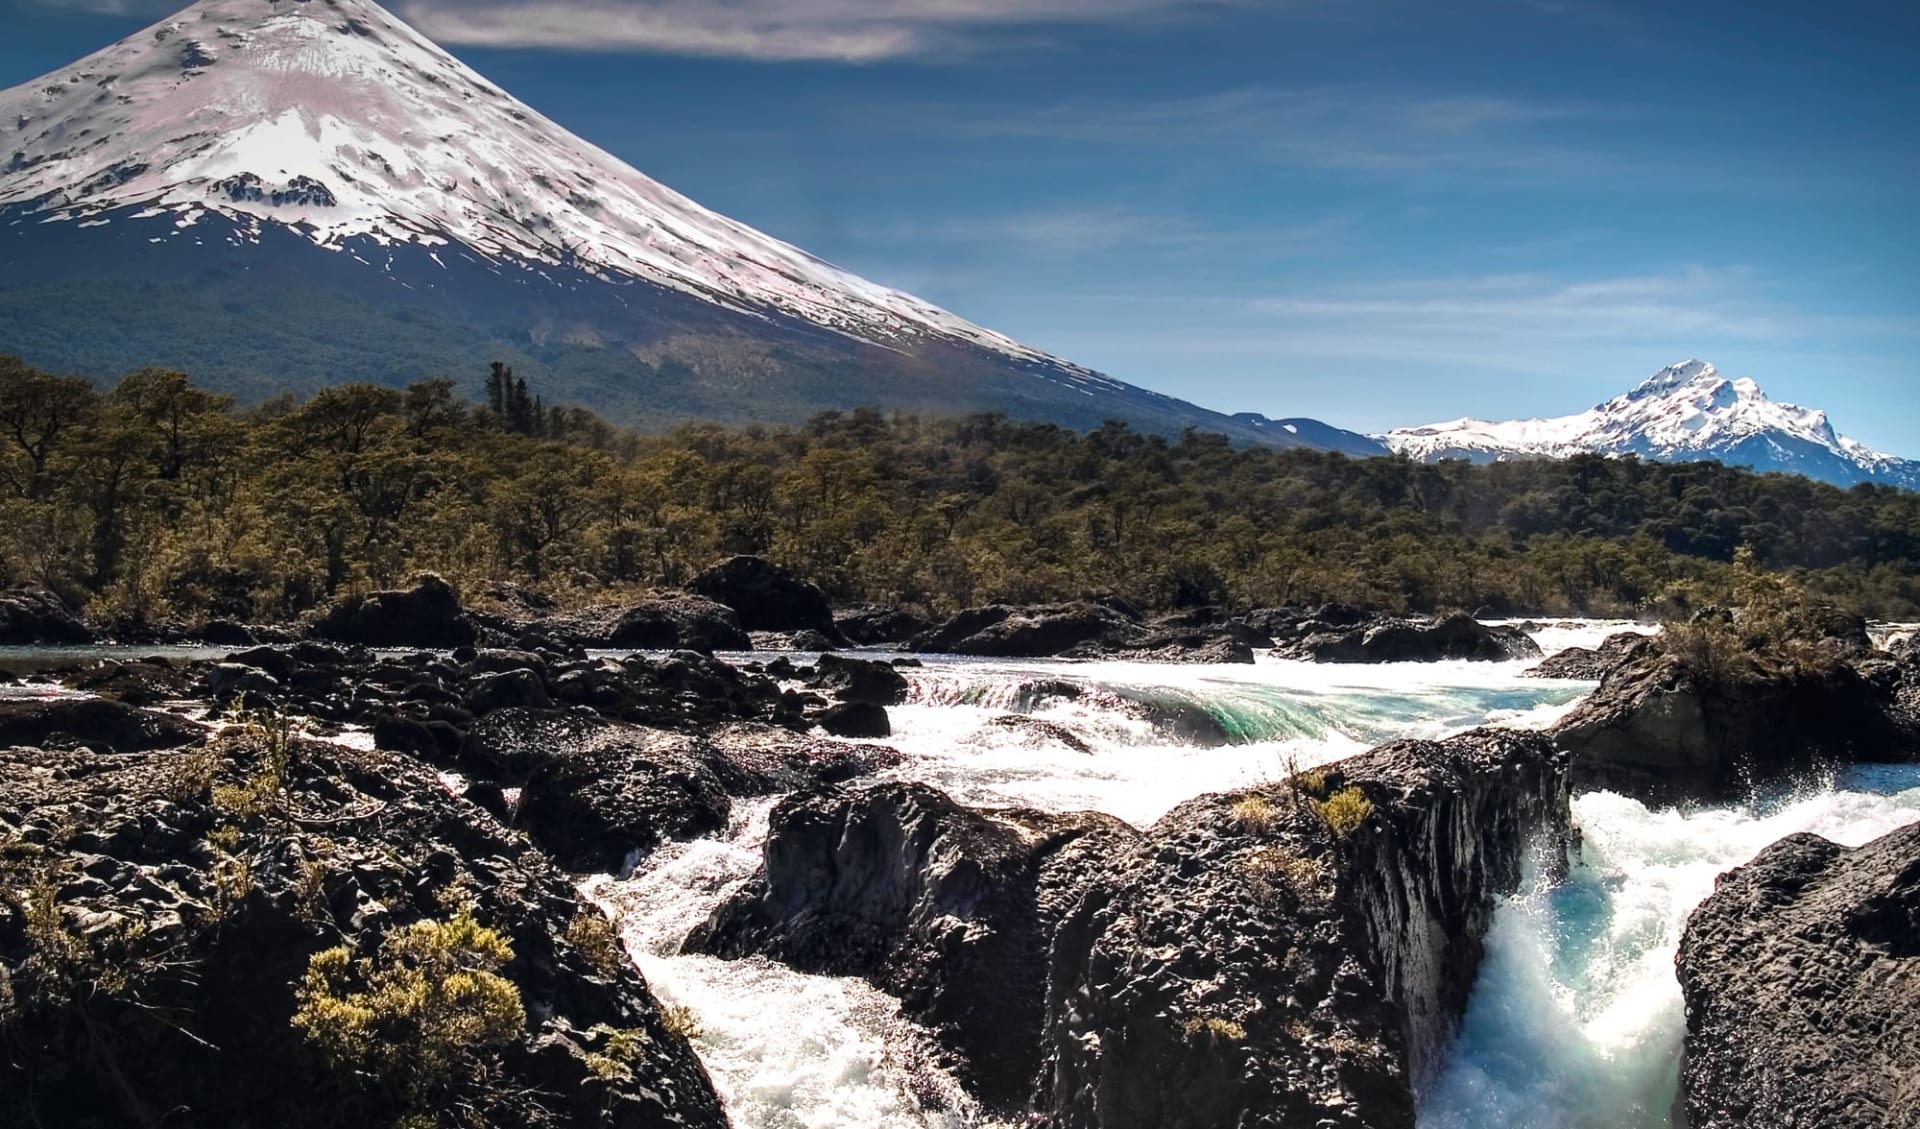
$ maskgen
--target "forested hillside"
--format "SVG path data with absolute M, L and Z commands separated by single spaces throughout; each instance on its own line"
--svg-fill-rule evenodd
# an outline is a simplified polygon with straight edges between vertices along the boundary
M 1238 448 L 1211 434 L 1166 441 L 1111 424 L 1087 434 L 985 416 L 949 420 L 831 412 L 796 428 L 689 426 L 654 436 L 612 427 L 588 411 L 547 407 L 508 372 L 419 383 L 403 391 L 352 383 L 242 411 L 175 372 L 145 369 L 104 390 L 0 357 L 0 580 L 43 584 L 107 617 L 271 620 L 298 616 L 342 592 L 395 584 L 418 570 L 436 570 L 480 597 L 491 582 L 516 581 L 566 600 L 603 599 L 620 590 L 677 582 L 726 553 L 762 553 L 797 568 L 837 598 L 922 606 L 937 613 L 991 601 L 1036 601 L 1110 591 L 1154 607 L 1349 602 L 1389 609 L 1607 613 L 1683 609 L 1724 595 L 1735 550 L 1746 545 L 1764 568 L 1802 571 L 1809 586 L 1872 615 L 1920 616 L 1920 494 L 1864 485 L 1850 490 L 1708 464 L 1659 464 L 1592 457 L 1483 466 Z

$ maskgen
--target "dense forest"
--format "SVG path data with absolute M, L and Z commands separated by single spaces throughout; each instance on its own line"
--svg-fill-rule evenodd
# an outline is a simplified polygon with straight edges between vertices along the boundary
M 758 552 L 794 567 L 840 600 L 912 605 L 937 613 L 991 601 L 1032 602 L 1111 591 L 1157 609 L 1220 602 L 1259 607 L 1336 600 L 1389 609 L 1602 614 L 1683 610 L 1727 595 L 1735 550 L 1870 615 L 1920 617 L 1920 494 L 1866 485 L 1848 489 L 1710 464 L 1662 464 L 1591 457 L 1482 466 L 1241 448 L 1207 433 L 1162 440 L 1113 423 L 1086 434 L 988 416 L 933 420 L 863 411 L 824 414 L 797 428 L 688 426 L 660 435 L 615 428 L 586 410 L 548 406 L 507 368 L 397 389 L 341 383 L 300 402 L 285 396 L 244 410 L 173 371 L 140 370 L 108 390 L 0 358 L 0 581 L 45 585 L 105 619 L 292 619 L 341 594 L 397 584 L 422 569 L 444 574 L 478 600 L 497 582 L 514 581 L 568 602 L 608 601 L 648 586 L 676 584 L 722 555 Z

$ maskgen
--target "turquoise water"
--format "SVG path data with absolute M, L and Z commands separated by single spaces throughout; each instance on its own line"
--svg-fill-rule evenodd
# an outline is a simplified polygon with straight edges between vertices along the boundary
M 1576 864 L 1564 883 L 1539 883 L 1501 907 L 1488 940 L 1487 956 L 1450 1063 L 1423 1098 L 1420 1129 L 1671 1129 L 1685 1019 L 1673 962 L 1688 915 L 1712 890 L 1715 878 L 1789 834 L 1809 831 L 1846 845 L 1861 844 L 1920 819 L 1920 766 L 1866 766 L 1757 803 L 1687 811 L 1655 809 L 1607 792 L 1577 797 L 1574 813 L 1585 840 Z

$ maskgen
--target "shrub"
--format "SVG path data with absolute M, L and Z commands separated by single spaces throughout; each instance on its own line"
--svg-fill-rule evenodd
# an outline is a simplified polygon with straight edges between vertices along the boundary
M 590 1035 L 604 1039 L 602 1049 L 587 1054 L 586 1063 L 596 1076 L 608 1083 L 633 1080 L 633 1070 L 644 1058 L 647 1038 L 645 1032 L 637 1029 L 618 1029 L 602 1024 L 591 1028 Z
M 517 986 L 496 973 L 514 957 L 506 940 L 464 912 L 447 922 L 421 921 L 388 934 L 373 957 L 357 958 L 353 949 L 343 945 L 315 953 L 295 996 L 299 1005 L 291 1023 L 332 1067 L 365 1072 L 418 1101 L 481 1067 L 492 1053 L 518 1036 L 526 1018 Z
M 1262 891 L 1264 897 L 1271 901 L 1282 887 L 1293 891 L 1297 896 L 1306 897 L 1319 890 L 1327 875 L 1327 869 L 1319 860 L 1306 857 L 1285 847 L 1271 846 L 1254 851 L 1241 864 L 1243 869 Z
M 699 1023 L 691 1009 L 684 1005 L 673 1004 L 662 1006 L 661 1011 L 662 1024 L 668 1033 L 689 1040 L 698 1039 L 702 1033 Z
M 1236 801 L 1231 808 L 1231 815 L 1241 827 L 1255 834 L 1270 833 L 1279 821 L 1279 812 L 1266 797 L 1258 794 L 1250 794 Z
M 627 954 L 614 926 L 600 910 L 590 905 L 580 907 L 570 922 L 565 935 L 567 942 L 582 954 L 594 968 L 604 976 L 614 976 L 627 961 Z
M 1190 1017 L 1181 1024 L 1182 1033 L 1189 1039 L 1205 1038 L 1215 1042 L 1240 1042 L 1246 1038 L 1245 1028 L 1239 1023 L 1220 1017 Z
M 1335 837 L 1343 838 L 1361 826 L 1372 813 L 1374 807 L 1358 787 L 1348 787 L 1322 800 L 1310 800 L 1311 807 L 1318 818 Z

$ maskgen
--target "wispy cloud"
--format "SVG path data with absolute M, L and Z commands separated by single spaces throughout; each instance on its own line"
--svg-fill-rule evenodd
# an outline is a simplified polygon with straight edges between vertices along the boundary
M 1248 87 L 1183 98 L 1152 100 L 1072 100 L 1009 116 L 954 115 L 955 131 L 990 137 L 1067 141 L 1129 147 L 1229 151 L 1238 159 L 1336 171 L 1388 173 L 1474 173 L 1557 178 L 1601 173 L 1615 164 L 1602 149 L 1584 147 L 1568 139 L 1581 126 L 1624 119 L 1634 112 L 1628 108 L 1525 101 L 1472 94 L 1425 94 L 1342 87 L 1291 88 Z
M 1586 347 L 1650 342 L 1749 343 L 1828 341 L 1920 334 L 1920 319 L 1808 311 L 1783 299 L 1777 290 L 1747 268 L 1694 266 L 1665 272 L 1605 278 L 1570 279 L 1534 274 L 1503 274 L 1425 279 L 1270 296 L 1252 302 L 1253 311 L 1320 341 L 1340 341 L 1354 353 L 1387 356 L 1467 353 L 1490 357 L 1513 349 Z
M 981 216 L 961 216 L 930 223 L 908 222 L 866 226 L 863 234 L 878 241 L 923 246 L 957 245 L 991 249 L 996 254 L 1032 254 L 1059 260 L 1119 250 L 1152 252 L 1160 254 L 1217 253 L 1226 249 L 1267 255 L 1316 253 L 1332 248 L 1351 225 L 1348 218 L 1340 215 L 1297 225 L 1224 226 L 1202 223 L 1185 213 L 1157 211 L 1118 204 L 1041 209 Z
M 943 53 L 964 53 L 979 47 L 986 36 L 1009 29 L 1096 24 L 1185 17 L 1255 0 L 534 0 L 402 0 L 397 9 L 429 35 L 447 43 L 510 47 L 541 47 L 588 51 L 633 50 L 771 60 L 826 60 L 859 63 Z

